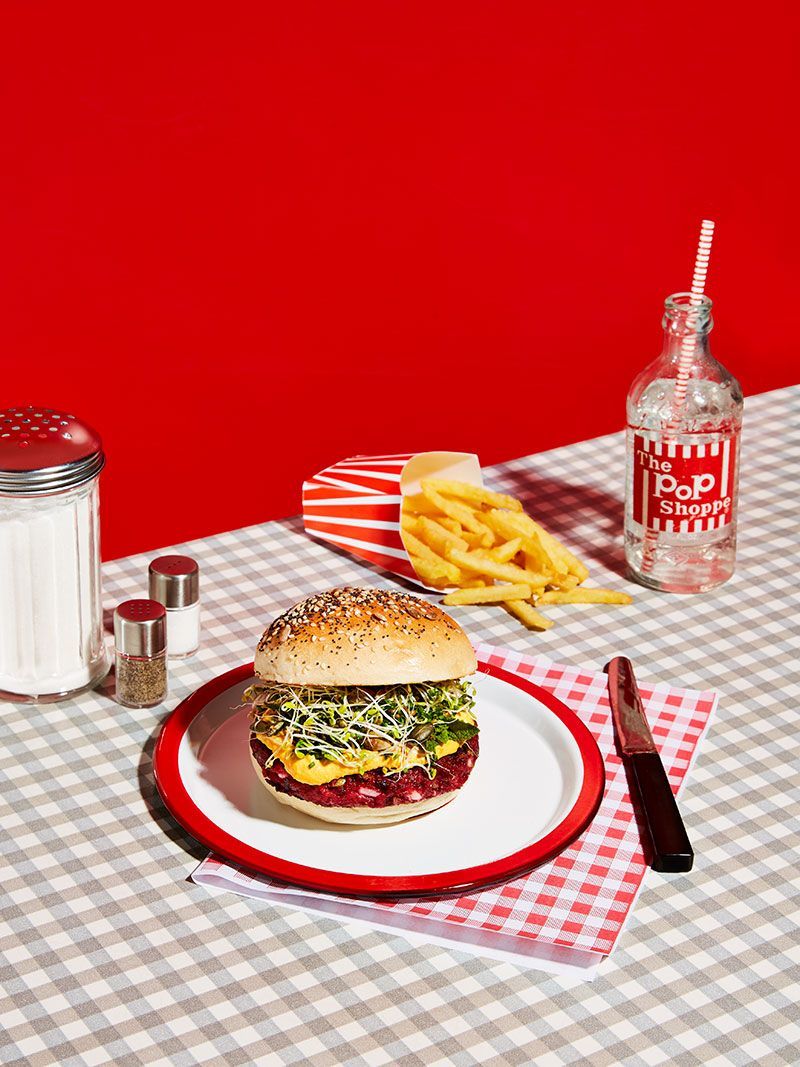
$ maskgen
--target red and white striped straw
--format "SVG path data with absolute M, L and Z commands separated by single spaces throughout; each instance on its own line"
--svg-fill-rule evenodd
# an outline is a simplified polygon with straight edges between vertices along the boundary
M 690 307 L 696 308 L 701 305 L 705 290 L 715 223 L 710 220 L 702 220 L 697 252 L 691 286 Z M 674 412 L 671 422 L 674 423 L 684 404 L 691 370 L 691 365 L 696 343 L 696 316 L 690 313 L 687 319 L 687 331 L 681 343 L 681 350 L 674 394 Z
M 667 428 L 667 432 L 678 432 L 686 397 L 696 343 L 696 315 L 691 312 L 687 317 L 686 332 L 681 342 L 681 350 L 673 398 L 672 412 Z M 700 307 L 704 295 L 715 224 L 710 220 L 702 220 L 690 293 L 690 309 Z M 648 573 L 653 567 L 656 537 L 653 529 L 649 527 L 645 533 L 641 567 L 642 573 Z

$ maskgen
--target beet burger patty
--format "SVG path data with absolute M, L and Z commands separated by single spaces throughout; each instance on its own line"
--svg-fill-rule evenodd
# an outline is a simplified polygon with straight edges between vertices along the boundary
M 436 606 L 409 594 L 361 588 L 344 588 L 313 595 L 277 618 L 263 636 L 256 651 L 255 670 L 258 680 L 243 696 L 251 706 L 250 754 L 263 785 L 279 801 L 328 822 L 375 824 L 395 822 L 436 809 L 454 798 L 471 773 L 479 750 L 473 688 L 465 678 L 477 668 L 474 651 L 460 626 Z

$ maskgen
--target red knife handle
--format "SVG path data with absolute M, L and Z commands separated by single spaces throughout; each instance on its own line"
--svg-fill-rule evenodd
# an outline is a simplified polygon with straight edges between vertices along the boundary
M 658 753 L 639 753 L 622 757 L 627 768 L 631 790 L 639 795 L 633 798 L 642 825 L 645 849 L 649 865 L 656 870 L 666 872 L 687 872 L 692 870 L 694 855 L 670 785 Z

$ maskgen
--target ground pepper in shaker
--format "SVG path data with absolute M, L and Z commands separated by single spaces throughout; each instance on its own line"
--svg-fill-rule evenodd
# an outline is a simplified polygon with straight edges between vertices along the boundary
M 186 658 L 198 651 L 200 631 L 199 572 L 198 563 L 190 557 L 181 555 L 165 555 L 153 560 L 149 566 L 149 596 L 166 607 L 167 643 L 169 658 Z
M 114 615 L 114 630 L 116 650 L 116 695 L 119 703 L 130 708 L 149 708 L 162 703 L 167 694 L 166 633 L 166 610 L 162 604 L 150 599 L 132 599 L 119 604 Z

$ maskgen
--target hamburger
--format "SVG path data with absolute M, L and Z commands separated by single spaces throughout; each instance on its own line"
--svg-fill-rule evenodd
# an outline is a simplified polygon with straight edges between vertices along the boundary
M 406 593 L 363 588 L 339 588 L 310 596 L 275 619 L 257 645 L 254 668 L 258 680 L 243 695 L 250 708 L 250 754 L 261 783 L 277 801 L 324 821 L 365 825 L 397 822 L 439 808 L 454 798 L 471 773 L 479 750 L 473 686 L 465 679 L 478 668 L 474 651 L 463 629 L 438 607 Z

